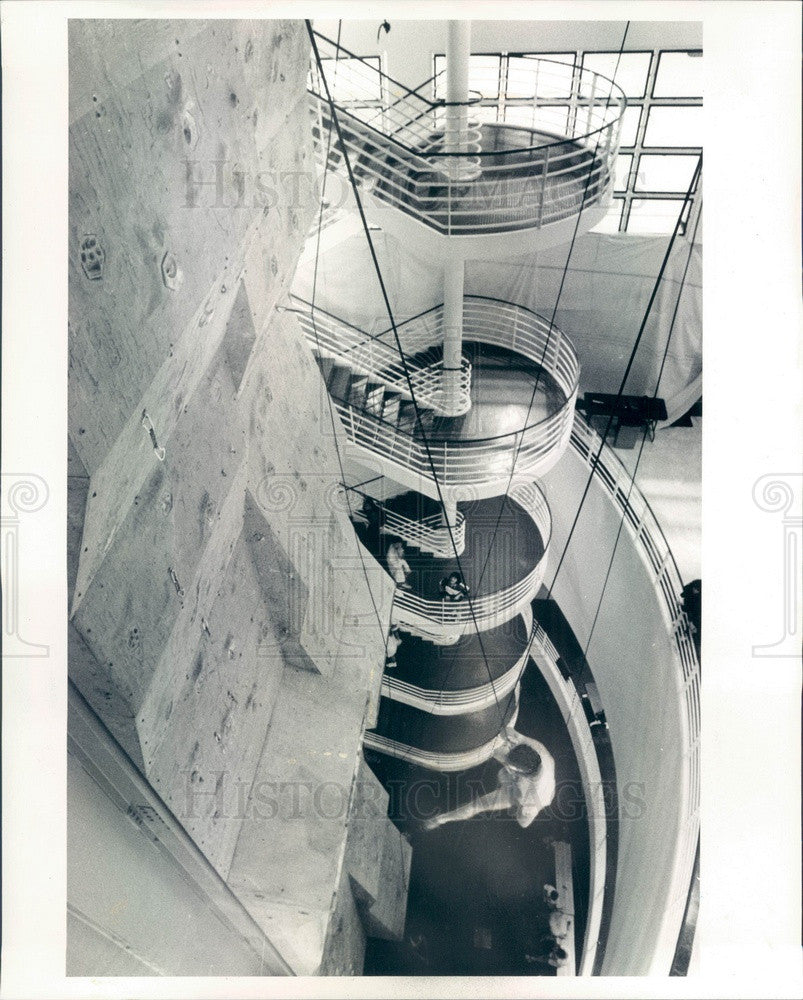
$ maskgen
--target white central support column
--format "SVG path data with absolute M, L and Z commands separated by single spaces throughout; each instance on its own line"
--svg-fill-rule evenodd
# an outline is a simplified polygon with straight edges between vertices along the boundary
M 443 497 L 443 503 L 441 511 L 441 518 L 444 528 L 448 530 L 454 543 L 457 555 L 461 555 L 465 547 L 465 536 L 457 532 L 457 501 L 447 495 Z
M 468 121 L 468 110 L 465 103 L 468 99 L 469 64 L 471 40 L 471 20 L 449 20 L 448 25 L 446 50 L 447 98 L 445 146 L 446 151 L 458 151 L 464 148 Z M 461 103 L 459 107 L 452 106 L 457 102 Z
M 459 395 L 461 372 L 463 329 L 464 261 L 449 259 L 445 263 L 444 278 L 443 338 L 443 367 L 442 378 L 444 411 L 448 414 L 456 415 L 460 412 Z
M 454 531 L 456 526 L 457 504 L 456 500 L 445 496 L 443 500 L 442 512 L 441 514 L 444 526 L 450 528 Z

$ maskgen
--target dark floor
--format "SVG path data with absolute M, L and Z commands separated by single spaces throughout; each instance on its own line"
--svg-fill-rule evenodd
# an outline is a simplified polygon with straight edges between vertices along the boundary
M 497 592 L 522 580 L 542 558 L 544 550 L 543 540 L 532 518 L 515 501 L 500 496 L 457 506 L 466 516 L 465 550 L 459 559 L 438 558 L 406 545 L 406 558 L 412 570 L 408 582 L 416 594 L 432 600 L 440 600 L 439 581 L 454 571 L 460 571 L 474 598 Z M 385 552 L 393 538 L 357 525 L 357 532 L 362 542 L 383 565 Z M 409 517 L 416 517 L 418 495 L 408 493 L 388 505 Z
M 474 630 L 465 635 L 455 644 L 440 646 L 405 633 L 396 654 L 397 666 L 391 673 L 394 679 L 432 690 L 457 690 L 479 686 L 497 678 L 508 671 L 525 651 L 528 640 L 526 622 L 519 616 L 501 626 L 484 632 L 479 637 Z
M 454 754 L 471 751 L 491 743 L 514 715 L 516 700 L 514 691 L 498 698 L 496 702 L 482 709 L 454 715 L 442 715 L 408 705 L 397 700 L 385 697 L 381 698 L 375 730 L 386 738 L 413 748 L 434 753 Z
M 493 761 L 460 774 L 440 774 L 367 750 L 366 759 L 390 793 L 390 816 L 412 838 L 413 852 L 405 936 L 401 943 L 370 939 L 364 968 L 367 975 L 547 974 L 545 968 L 527 963 L 525 953 L 536 948 L 546 929 L 547 914 L 542 899 L 542 886 L 554 879 L 554 852 L 549 838 L 568 841 L 572 847 L 575 880 L 576 942 L 582 944 L 587 912 L 589 845 L 581 782 L 571 743 L 559 709 L 535 665 L 530 662 L 522 680 L 517 730 L 542 740 L 555 756 L 558 791 L 553 805 L 524 830 L 508 814 L 483 815 L 423 833 L 419 819 L 452 808 L 478 794 L 494 790 L 499 764 Z
M 432 441 L 479 440 L 515 433 L 544 419 L 556 412 L 564 405 L 566 397 L 550 374 L 518 353 L 505 348 L 470 341 L 471 332 L 466 330 L 462 353 L 472 364 L 471 381 L 471 409 L 464 415 L 457 417 L 436 417 L 431 430 L 426 436 Z

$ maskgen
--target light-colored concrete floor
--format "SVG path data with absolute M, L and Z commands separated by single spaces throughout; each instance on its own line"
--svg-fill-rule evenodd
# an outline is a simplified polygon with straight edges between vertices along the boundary
M 637 472 L 636 483 L 650 504 L 667 539 L 684 583 L 701 577 L 701 519 L 702 515 L 701 492 L 702 417 L 694 417 L 692 428 L 672 427 L 657 430 L 654 442 L 646 441 Z M 638 456 L 639 444 L 632 450 L 616 450 L 617 455 L 631 474 Z

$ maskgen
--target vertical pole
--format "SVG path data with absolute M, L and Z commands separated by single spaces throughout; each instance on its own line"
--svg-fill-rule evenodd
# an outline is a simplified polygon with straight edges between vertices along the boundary
M 462 354 L 463 327 L 464 261 L 460 259 L 447 259 L 444 271 L 443 344 L 442 396 L 444 412 L 448 415 L 457 415 L 460 409 L 459 400 Z
M 448 530 L 454 543 L 458 556 L 463 553 L 465 545 L 465 538 L 457 535 L 457 501 L 448 496 L 444 496 L 443 504 L 441 512 L 441 520 L 443 528 Z M 451 544 L 447 536 L 444 541 L 446 551 L 450 557 L 452 554 Z
M 455 500 L 445 496 L 441 515 L 444 526 L 451 528 L 453 532 L 456 526 L 457 504 Z
M 450 20 L 448 24 L 446 53 L 447 61 L 447 101 L 444 146 L 446 152 L 459 152 L 466 150 L 468 121 L 467 99 L 471 40 L 471 20 Z M 446 262 L 444 275 L 443 350 L 443 404 L 446 414 L 456 414 L 458 409 L 462 353 L 464 261 L 451 259 Z M 458 177 L 461 157 L 449 157 L 446 164 L 449 180 Z
M 459 151 L 466 135 L 468 116 L 468 110 L 465 103 L 468 99 L 468 87 L 471 34 L 471 20 L 450 20 L 448 24 L 446 54 L 447 97 L 445 147 L 447 151 Z M 458 102 L 461 106 L 455 107 Z

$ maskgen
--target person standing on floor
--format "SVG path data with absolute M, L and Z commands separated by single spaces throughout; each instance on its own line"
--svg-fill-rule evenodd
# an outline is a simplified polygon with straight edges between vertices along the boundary
M 396 625 L 391 626 L 386 646 L 386 656 L 385 669 L 392 669 L 397 666 L 396 653 L 401 643 L 401 638 L 399 630 Z
M 390 543 L 386 555 L 386 563 L 389 571 L 397 586 L 404 589 L 412 589 L 407 582 L 407 578 L 411 571 L 409 565 L 404 557 L 405 551 L 403 543 L 399 540 Z

